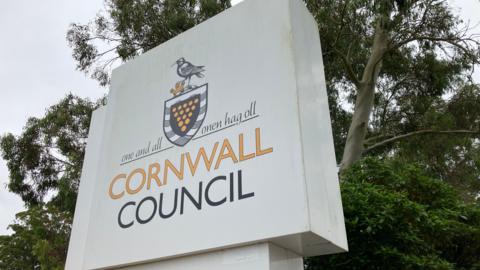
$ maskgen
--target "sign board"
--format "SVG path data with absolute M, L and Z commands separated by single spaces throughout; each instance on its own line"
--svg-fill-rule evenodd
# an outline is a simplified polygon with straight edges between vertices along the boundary
M 300 0 L 247 0 L 142 55 L 114 70 L 107 106 L 94 113 L 67 262 L 67 269 L 94 269 L 125 266 L 261 242 L 271 242 L 305 256 L 325 254 L 345 251 L 347 246 L 319 39 L 316 23 Z

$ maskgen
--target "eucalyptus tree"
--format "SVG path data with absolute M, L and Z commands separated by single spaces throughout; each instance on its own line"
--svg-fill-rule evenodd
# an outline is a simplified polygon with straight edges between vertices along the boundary
M 480 111 L 477 105 L 480 100 L 480 88 L 472 79 L 472 73 L 479 60 L 479 30 L 459 18 L 449 1 L 433 0 L 376 1 L 364 0 L 305 0 L 318 23 L 322 44 L 337 158 L 342 171 L 349 167 L 363 156 L 376 156 L 384 158 L 397 158 L 407 162 L 419 163 L 432 175 L 455 186 L 467 201 L 476 200 L 480 191 Z
M 71 213 L 66 211 L 62 211 L 50 204 L 44 206 L 36 206 L 22 212 L 17 213 L 15 222 L 9 226 L 12 231 L 12 235 L 0 235 L 0 269 L 17 270 L 33 269 L 52 270 L 59 270 L 64 269 L 65 262 L 67 254 L 67 248 L 71 229 L 72 217 Z
M 12 192 L 19 195 L 28 207 L 40 206 L 48 199 L 61 210 L 67 211 L 73 214 L 83 161 L 92 111 L 100 105 L 102 101 L 94 102 L 74 96 L 70 94 L 56 104 L 47 109 L 44 117 L 30 117 L 20 135 L 6 134 L 0 137 L 0 148 L 3 159 L 7 161 L 7 166 L 10 174 L 9 176 L 8 189 Z
M 109 83 L 109 71 L 114 63 L 125 61 L 149 50 L 185 31 L 231 6 L 230 0 L 105 0 L 106 9 L 91 22 L 86 24 L 72 23 L 67 34 L 67 40 L 73 51 L 73 57 L 77 62 L 77 69 L 89 74 L 104 86 Z
M 356 0 L 306 0 L 307 5 L 314 15 L 318 23 L 323 46 L 328 83 L 330 92 L 339 92 L 349 97 L 353 107 L 353 113 L 346 137 L 341 162 L 341 169 L 349 167 L 367 151 L 407 138 L 424 134 L 439 134 L 456 136 L 479 135 L 479 127 L 461 126 L 451 128 L 420 126 L 414 123 L 424 113 L 447 93 L 456 94 L 469 83 L 469 76 L 475 64 L 479 63 L 479 42 L 478 35 L 471 34 L 470 27 L 454 14 L 452 8 L 447 0 L 402 0 L 392 1 Z

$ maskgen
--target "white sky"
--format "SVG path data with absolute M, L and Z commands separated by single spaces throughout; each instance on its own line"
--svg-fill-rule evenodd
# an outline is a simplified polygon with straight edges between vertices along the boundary
M 92 19 L 103 6 L 103 0 L 45 0 L 39 1 L 17 0 L 2 0 L 0 13 L 0 135 L 9 132 L 19 135 L 29 116 L 42 116 L 47 107 L 54 104 L 69 92 L 85 97 L 95 99 L 105 94 L 107 90 L 99 87 L 97 83 L 87 77 L 82 73 L 75 70 L 75 64 L 71 56 L 71 51 L 67 46 L 65 36 L 69 24 L 73 22 L 85 23 Z M 7 227 L 14 219 L 15 214 L 23 209 L 23 204 L 19 197 L 8 192 L 5 186 L 8 180 L 8 173 L 5 162 L 0 157 L 0 234 L 8 234 Z M 473 25 L 478 22 L 477 15 L 480 11 L 480 4 L 478 0 L 451 0 L 455 6 L 460 6 L 459 11 L 466 20 L 470 19 Z M 232 0 L 232 4 L 236 4 L 242 0 Z

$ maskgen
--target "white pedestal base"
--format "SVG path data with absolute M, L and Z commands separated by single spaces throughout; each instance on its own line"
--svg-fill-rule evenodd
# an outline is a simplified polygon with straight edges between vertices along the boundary
M 120 269 L 139 270 L 231 270 L 304 270 L 302 257 L 287 250 L 270 243 L 263 243 L 254 245 L 229 249 L 225 250 L 202 254 L 178 258 L 164 261 L 122 268 Z

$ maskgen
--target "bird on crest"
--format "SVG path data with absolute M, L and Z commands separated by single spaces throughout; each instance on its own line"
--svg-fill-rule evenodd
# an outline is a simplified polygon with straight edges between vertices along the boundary
M 177 66 L 177 74 L 185 80 L 188 80 L 187 89 L 190 87 L 190 81 L 192 76 L 195 76 L 199 78 L 203 78 L 204 76 L 203 72 L 205 71 L 204 66 L 196 66 L 189 62 L 185 60 L 186 59 L 182 57 L 178 59 L 174 65 L 176 64 Z

